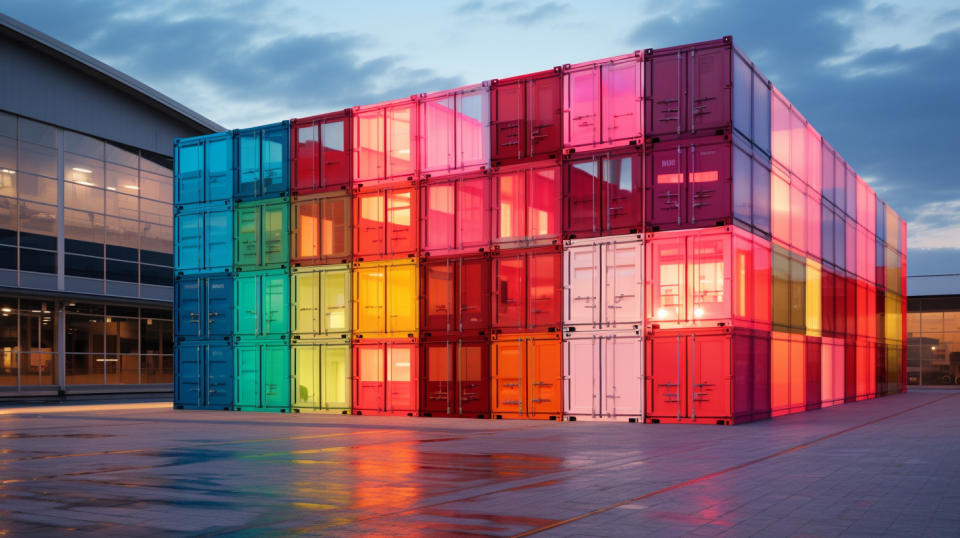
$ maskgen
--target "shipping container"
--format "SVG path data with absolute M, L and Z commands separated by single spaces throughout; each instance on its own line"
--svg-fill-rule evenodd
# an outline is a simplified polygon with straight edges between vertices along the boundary
M 848 335 L 844 339 L 844 353 L 845 373 L 844 400 L 846 403 L 855 402 L 857 399 L 857 384 L 858 380 L 857 361 L 857 344 L 856 337 Z
M 253 339 L 237 344 L 234 349 L 234 370 L 235 374 L 234 395 L 234 409 L 242 411 L 260 411 L 287 412 L 291 406 L 290 390 L 291 386 L 290 363 L 290 350 L 286 341 L 273 340 L 267 341 Z
M 422 416 L 490 418 L 490 341 L 483 337 L 462 337 L 457 334 L 448 337 L 423 340 L 420 347 L 422 376 L 420 391 L 421 400 L 420 411 Z
M 228 339 L 233 334 L 234 306 L 234 276 L 230 274 L 220 274 L 216 275 L 188 275 L 178 276 L 175 280 L 175 335 L 180 338 L 219 340 Z
M 822 385 L 823 381 L 822 377 L 823 346 L 821 337 L 807 336 L 805 340 L 805 369 L 804 373 L 805 387 L 805 411 L 813 410 L 821 408 L 822 404 Z
M 562 259 L 560 245 L 530 249 L 507 250 L 495 252 L 492 257 L 492 283 L 491 324 L 493 333 L 559 332 L 562 321 Z
M 595 61 L 563 66 L 563 146 L 566 153 L 587 149 L 594 149 L 643 143 L 643 60 L 641 50 L 633 53 Z
M 290 153 L 289 146 L 290 136 L 289 121 L 235 131 L 237 170 L 234 191 L 235 201 L 248 201 L 286 196 L 289 192 L 290 182 Z
M 647 234 L 645 244 L 646 313 L 647 323 L 653 328 L 665 328 L 685 326 L 710 326 L 733 325 L 769 329 L 771 322 L 771 247 L 768 241 L 737 227 L 718 227 L 709 229 L 662 232 Z
M 418 166 L 419 147 L 418 108 L 418 96 L 365 106 L 353 107 L 353 177 L 354 187 L 371 186 L 389 181 L 409 181 L 417 179 L 419 171 Z
M 351 291 L 352 273 L 352 266 L 348 264 L 338 264 L 298 268 L 294 268 L 290 273 L 291 309 L 291 339 L 338 338 L 349 340 L 352 327 L 352 295 Z
M 419 242 L 419 211 L 418 207 L 419 195 L 418 185 L 400 184 L 362 189 L 354 191 L 353 222 L 353 252 L 355 262 L 418 256 Z
M 179 210 L 195 205 L 218 205 L 232 202 L 233 196 L 235 168 L 234 148 L 234 135 L 231 131 L 196 137 L 175 140 L 174 147 L 175 162 L 174 181 L 174 204 Z
M 233 349 L 230 341 L 180 341 L 175 348 L 175 360 L 174 409 L 207 409 L 230 410 L 233 405 Z
M 234 335 L 239 339 L 255 338 L 260 339 L 271 338 L 286 339 L 290 331 L 290 278 L 287 270 L 265 270 L 248 272 L 237 274 L 234 280 L 234 296 L 235 300 L 234 319 Z
M 637 147 L 619 151 L 607 151 L 574 155 L 564 160 L 562 233 L 567 239 L 642 232 L 644 221 L 643 187 L 642 176 L 643 157 L 642 148 Z
M 491 327 L 491 261 L 489 255 L 460 256 L 425 258 L 421 260 L 420 274 L 422 295 L 420 329 L 424 337 L 437 337 L 454 333 L 462 336 L 473 335 L 489 335 Z
M 869 340 L 863 337 L 856 338 L 856 371 L 857 375 L 856 386 L 856 400 L 861 400 L 873 398 L 877 396 L 877 350 L 876 343 Z
M 806 288 L 807 265 L 803 256 L 790 250 L 774 245 L 772 249 L 772 302 L 773 326 L 774 330 L 802 334 L 806 333 L 806 323 L 807 319 L 806 308 L 809 297 Z
M 438 177 L 424 181 L 420 187 L 420 248 L 422 256 L 479 253 L 489 251 L 491 246 L 491 217 L 492 211 L 491 178 L 487 173 L 476 173 L 471 175 Z
M 562 124 L 561 67 L 556 67 L 550 70 L 504 79 L 494 79 L 491 83 L 491 141 L 493 166 L 503 166 L 526 160 L 559 159 L 562 146 Z
M 805 339 L 803 335 L 774 331 L 771 340 L 771 412 L 774 417 L 806 410 L 806 396 L 807 392 L 806 377 L 806 356 Z
M 275 198 L 269 200 L 241 203 L 236 204 L 233 218 L 235 243 L 234 252 L 234 266 L 237 271 L 245 271 L 288 267 L 290 262 L 289 205 L 288 198 Z
M 325 264 L 348 263 L 352 261 L 352 197 L 349 192 L 335 191 L 335 192 L 304 196 L 294 196 L 290 208 L 292 219 L 291 263 L 293 267 Z
M 498 169 L 492 177 L 493 203 L 492 241 L 495 248 L 529 248 L 535 246 L 560 243 L 562 210 L 561 194 L 562 188 L 561 168 L 555 160 Z
M 294 195 L 305 195 L 329 191 L 350 190 L 352 177 L 351 165 L 352 161 L 352 109 L 345 110 L 304 118 L 291 120 L 291 190 Z
M 490 168 L 490 83 L 481 83 L 459 88 L 420 95 L 419 102 L 420 139 L 419 144 L 421 176 L 427 177 L 486 170 Z
M 821 407 L 827 407 L 844 403 L 845 371 L 844 346 L 844 340 L 840 338 L 822 337 L 821 386 Z
M 491 353 L 491 417 L 498 419 L 537 419 L 558 420 L 562 419 L 563 403 L 562 342 L 558 333 L 497 334 L 492 336 Z
M 645 418 L 647 423 L 683 423 L 732 424 L 770 418 L 771 339 L 770 332 L 728 327 L 660 330 L 648 331 L 646 337 L 645 372 Z
M 351 409 L 351 346 L 349 340 L 333 339 L 329 340 L 299 341 L 290 346 L 291 366 L 291 404 L 294 412 L 316 412 L 342 414 L 349 414 Z
M 367 339 L 355 341 L 352 347 L 353 359 L 353 372 L 352 409 L 354 415 L 383 415 L 416 416 L 419 412 L 419 348 L 416 339 Z
M 565 331 L 585 331 L 607 329 L 624 329 L 643 330 L 644 299 L 643 262 L 644 246 L 641 234 L 570 240 L 566 241 L 563 248 L 563 322 Z
M 579 332 L 565 333 L 563 342 L 564 416 L 567 420 L 615 420 L 643 423 L 644 383 L 643 339 L 639 329 L 630 331 Z
M 233 228 L 234 210 L 232 202 L 228 204 L 203 206 L 193 205 L 188 209 L 178 212 L 174 219 L 175 237 L 175 268 L 178 274 L 196 273 L 228 272 L 233 269 L 234 251 Z
M 353 330 L 356 338 L 416 338 L 419 334 L 419 275 L 417 258 L 403 258 L 389 261 L 355 263 L 353 267 Z

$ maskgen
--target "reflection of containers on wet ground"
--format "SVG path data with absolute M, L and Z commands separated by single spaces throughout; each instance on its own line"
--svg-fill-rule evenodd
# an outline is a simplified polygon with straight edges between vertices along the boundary
M 497 419 L 532 419 L 561 420 L 563 408 L 562 344 L 558 333 L 526 333 L 496 334 L 492 336 L 490 363 L 491 389 L 491 416 Z
M 612 331 L 578 331 L 564 334 L 563 345 L 564 418 L 571 421 L 594 420 L 616 420 L 630 422 L 643 422 L 644 388 L 644 377 L 643 338 L 639 329 Z
M 445 336 L 425 339 L 420 342 L 421 366 L 420 396 L 421 400 L 420 412 L 421 416 L 486 418 L 490 417 L 490 341 L 484 336 L 463 336 L 454 333 Z
M 355 340 L 352 347 L 353 362 L 352 385 L 352 414 L 363 415 L 379 415 L 416 416 L 419 412 L 419 346 L 416 338 L 376 339 L 367 338 Z
M 291 403 L 293 412 L 313 412 L 343 414 L 350 414 L 352 401 L 351 394 L 351 341 L 347 338 L 336 338 L 309 340 L 294 339 L 290 346 L 291 372 Z

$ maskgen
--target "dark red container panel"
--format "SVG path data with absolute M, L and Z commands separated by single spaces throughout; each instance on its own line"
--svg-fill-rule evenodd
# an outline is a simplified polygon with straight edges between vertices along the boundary
M 844 396 L 844 401 L 848 403 L 856 401 L 857 397 L 857 384 L 858 380 L 857 363 L 857 344 L 856 337 L 852 336 L 848 336 L 844 338 L 844 355 L 845 373 Z
M 491 141 L 493 166 L 506 165 L 526 160 L 553 159 L 559 158 L 562 146 L 561 83 L 561 67 L 551 70 L 505 79 L 491 80 Z
M 420 95 L 420 172 L 425 177 L 483 170 L 490 168 L 490 95 L 489 82 L 455 89 Z
M 807 364 L 805 340 L 805 335 L 784 333 L 775 331 L 772 335 L 771 346 L 771 406 L 772 416 L 777 416 L 805 411 L 806 407 L 807 386 L 806 382 Z
M 422 416 L 486 418 L 490 417 L 490 342 L 485 338 L 446 338 L 442 339 L 427 339 L 421 342 L 421 408 L 420 412 Z
M 638 147 L 625 150 L 574 155 L 564 162 L 563 233 L 567 239 L 612 235 L 641 233 L 643 226 L 643 215 L 642 152 Z
M 873 398 L 877 396 L 877 351 L 875 343 L 865 338 L 858 338 L 856 348 L 856 400 L 861 400 Z
M 343 111 L 299 119 L 291 120 L 291 147 L 292 151 L 291 166 L 291 189 L 294 194 L 302 195 L 333 190 L 350 190 L 352 176 L 352 110 L 348 109 Z
M 357 107 L 353 109 L 353 180 L 356 187 L 397 180 L 407 180 L 416 179 L 418 174 L 419 140 L 418 120 L 419 116 L 417 95 L 411 97 L 378 104 Z
M 563 67 L 563 145 L 566 152 L 621 146 L 642 142 L 643 134 L 642 118 L 643 110 L 643 66 L 642 53 L 637 51 L 631 54 Z
M 560 243 L 562 209 L 561 200 L 562 178 L 561 166 L 554 160 L 540 163 L 520 165 L 498 169 L 492 177 L 493 207 L 491 238 L 494 248 L 523 248 Z
M 821 405 L 823 388 L 822 383 L 822 338 L 807 336 L 805 343 L 805 394 L 806 410 L 820 409 Z
M 422 297 L 420 330 L 423 337 L 436 337 L 449 334 L 468 335 L 480 335 L 489 334 L 491 325 L 491 259 L 486 254 L 468 257 L 442 257 L 422 258 L 420 272 Z
M 397 184 L 355 190 L 353 204 L 353 251 L 354 261 L 368 261 L 416 256 L 419 248 L 419 210 L 418 206 L 419 188 L 416 184 L 401 183 Z
M 420 239 L 421 252 L 423 256 L 476 253 L 488 251 L 491 247 L 492 177 L 484 172 L 472 175 L 437 177 L 426 180 L 420 186 L 420 203 L 422 211 Z
M 706 329 L 650 331 L 646 335 L 646 423 L 687 423 L 732 424 L 770 417 L 770 333 L 723 327 Z
M 419 413 L 419 347 L 417 341 L 412 339 L 364 339 L 355 341 L 352 346 L 353 360 L 353 383 L 352 404 L 353 414 L 415 416 Z
M 559 332 L 562 321 L 562 259 L 560 245 L 533 249 L 502 250 L 492 255 L 492 293 L 491 312 L 493 333 Z

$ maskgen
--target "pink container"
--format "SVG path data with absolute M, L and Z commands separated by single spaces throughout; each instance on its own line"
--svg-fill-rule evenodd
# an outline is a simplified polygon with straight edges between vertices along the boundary
M 643 387 L 644 383 L 643 362 L 643 339 L 638 330 L 621 332 L 579 332 L 566 335 L 563 343 L 564 373 L 564 418 L 568 420 L 617 420 L 633 422 L 643 422 Z
M 564 154 L 585 149 L 598 149 L 638 143 L 642 141 L 643 85 L 643 62 L 641 50 L 630 54 L 589 62 L 572 65 L 568 64 L 563 67 L 563 136 Z
M 415 180 L 418 173 L 418 140 L 419 136 L 418 121 L 419 116 L 417 95 L 411 97 L 378 104 L 354 107 L 353 112 L 353 181 L 356 188 L 394 180 Z
M 561 168 L 554 160 L 533 164 L 525 164 L 498 169 L 492 178 L 493 202 L 492 242 L 495 248 L 523 248 L 560 243 L 561 233 Z
M 844 403 L 844 387 L 845 383 L 844 376 L 845 371 L 844 362 L 844 342 L 842 338 L 832 338 L 824 337 L 821 344 L 822 348 L 821 375 L 821 407 L 827 407 Z
M 562 230 L 565 238 L 592 237 L 603 235 L 637 234 L 641 232 L 643 225 L 643 154 L 640 146 L 616 151 L 603 151 L 569 156 L 564 163 L 564 197 Z
M 425 181 L 420 185 L 421 222 L 420 245 L 423 256 L 428 256 L 484 252 L 491 249 L 491 214 L 492 208 L 491 185 L 491 176 L 485 173 L 476 173 L 471 175 L 461 175 L 432 178 Z
M 644 309 L 643 300 L 643 264 L 644 244 L 641 236 L 628 235 L 572 240 L 564 242 L 563 291 L 564 329 L 569 332 L 590 331 L 605 329 L 642 329 Z
M 455 89 L 420 95 L 419 103 L 420 153 L 420 173 L 425 177 L 485 170 L 490 167 L 490 107 L 489 82 Z

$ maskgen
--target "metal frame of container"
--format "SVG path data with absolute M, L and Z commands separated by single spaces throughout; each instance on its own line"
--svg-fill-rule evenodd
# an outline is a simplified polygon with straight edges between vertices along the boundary
M 322 192 L 351 189 L 353 156 L 352 147 L 352 109 L 346 109 L 341 111 L 290 120 L 291 152 L 290 166 L 291 170 L 291 194 L 303 196 Z
M 240 411 L 286 412 L 290 410 L 290 393 L 291 385 L 289 344 L 284 340 L 267 340 L 253 339 L 248 341 L 238 342 L 234 348 L 234 409 Z
M 417 258 L 400 258 L 402 259 L 354 263 L 352 288 L 353 294 L 353 333 L 356 340 L 372 338 L 377 339 L 413 338 L 419 337 L 419 327 L 420 281 Z
M 292 341 L 325 338 L 341 339 L 350 342 L 353 318 L 352 311 L 353 302 L 352 287 L 352 264 L 336 264 L 295 268 L 290 271 L 290 329 Z
M 645 194 L 643 180 L 645 161 L 643 146 L 632 147 L 573 154 L 563 157 L 563 183 L 562 230 L 564 238 L 569 239 L 599 236 L 642 233 L 644 229 Z
M 493 253 L 491 265 L 491 333 L 495 335 L 502 333 L 560 333 L 563 312 L 562 297 L 562 253 L 559 245 L 545 247 L 498 251 Z
M 425 257 L 439 255 L 481 253 L 491 250 L 492 196 L 492 180 L 488 171 L 469 174 L 435 177 L 421 182 L 419 195 L 420 215 L 420 255 Z
M 250 339 L 260 340 L 271 339 L 287 339 L 290 331 L 290 279 L 287 269 L 255 271 L 237 274 L 234 280 L 234 335 L 238 343 Z
M 489 253 L 469 256 L 452 256 L 421 258 L 420 267 L 420 331 L 424 338 L 458 335 L 463 337 L 489 335 L 491 330 L 491 261 Z
M 644 235 L 622 235 L 564 241 L 563 254 L 563 323 L 565 332 L 609 330 L 642 330 L 644 326 Z
M 561 240 L 562 202 L 562 169 L 558 161 L 538 161 L 495 169 L 491 182 L 491 190 L 493 197 L 491 225 L 491 240 L 494 250 L 510 248 L 528 248 L 552 244 L 559 245 Z
M 434 175 L 446 175 L 488 170 L 490 166 L 490 82 L 485 82 L 448 90 L 419 95 L 419 170 L 422 177 L 428 178 Z
M 370 105 L 353 107 L 353 179 L 354 187 L 372 186 L 389 182 L 418 179 L 419 169 L 419 113 L 418 109 L 419 98 L 416 94 L 409 97 Z
M 185 338 L 196 340 L 217 340 L 222 338 L 229 339 L 234 332 L 234 310 L 235 306 L 234 287 L 234 275 L 227 273 L 223 274 L 195 274 L 176 276 L 174 290 L 174 307 L 176 312 L 174 330 L 178 340 Z M 196 327 L 190 326 L 196 323 Z
M 236 204 L 234 214 L 234 268 L 236 272 L 290 267 L 290 205 L 288 197 L 277 198 Z
M 231 272 L 233 267 L 235 243 L 234 238 L 234 215 L 235 209 L 231 200 L 222 204 L 192 205 L 177 213 L 174 220 L 175 238 L 175 269 L 178 274 Z
M 563 85 L 563 139 L 564 153 L 572 153 L 584 149 L 593 149 L 640 144 L 643 139 L 643 79 L 644 67 L 642 50 L 631 53 L 604 59 L 576 64 L 565 64 L 562 69 Z
M 236 166 L 234 190 L 234 201 L 243 202 L 269 198 L 282 197 L 289 194 L 290 178 L 289 120 L 277 123 L 234 131 Z
M 232 203 L 234 194 L 235 157 L 234 132 L 224 132 L 190 138 L 176 139 L 174 143 L 175 164 L 174 195 L 174 206 L 179 210 L 186 209 L 195 205 L 213 205 L 222 203 L 228 205 Z M 198 160 L 193 162 L 194 170 L 188 173 L 182 170 L 185 159 L 184 151 L 197 147 L 196 157 Z M 214 156 L 225 157 L 227 162 L 219 161 L 219 167 L 214 168 Z
M 491 338 L 491 388 L 491 416 L 496 419 L 534 419 L 561 420 L 563 409 L 563 372 L 562 345 L 560 333 L 516 333 L 512 334 L 494 334 Z
M 233 408 L 234 368 L 234 353 L 232 344 L 229 339 L 224 340 L 204 341 L 200 340 L 180 341 L 175 347 L 174 409 L 208 409 L 229 410 Z
M 293 413 L 310 412 L 337 414 L 350 414 L 352 401 L 351 391 L 352 381 L 351 369 L 352 361 L 351 343 L 349 339 L 317 339 L 315 340 L 294 340 L 290 346 L 291 374 L 291 405 Z
M 416 337 L 405 339 L 371 339 L 355 340 L 352 347 L 353 363 L 352 413 L 356 415 L 376 415 L 415 416 L 419 414 L 419 377 L 419 345 Z
M 562 91 L 561 74 L 562 68 L 558 66 L 552 69 L 504 79 L 491 80 L 491 159 L 494 167 L 530 160 L 559 159 L 562 149 Z
M 353 201 L 351 193 L 337 190 L 332 192 L 314 194 L 302 196 L 293 195 L 290 208 L 291 228 L 290 262 L 292 267 L 342 263 L 349 263 L 352 259 L 353 219 L 352 215 Z
M 406 257 L 413 258 L 419 255 L 419 186 L 415 183 L 401 183 L 354 190 L 353 201 L 353 262 L 361 262 Z
M 571 421 L 596 420 L 613 420 L 642 423 L 644 419 L 644 344 L 641 329 L 637 330 L 565 332 L 563 339 L 564 419 Z
M 485 336 L 467 336 L 451 333 L 445 336 L 420 340 L 420 412 L 420 416 L 490 418 L 490 342 Z

